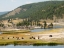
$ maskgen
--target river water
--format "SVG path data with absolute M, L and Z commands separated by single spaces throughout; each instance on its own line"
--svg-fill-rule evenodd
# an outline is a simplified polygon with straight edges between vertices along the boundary
M 50 30 L 52 30 L 50 29 L 34 29 L 30 31 L 33 32 L 39 32 L 47 30 L 47 31 Z M 54 29 L 63 28 L 64 28 L 64 26 L 58 25 L 54 25 L 52 29 Z
M 21 45 L 16 46 L 12 45 L 7 45 L 9 46 L 0 46 L 0 48 L 64 48 L 64 45 L 60 45 L 54 46 L 19 46 Z

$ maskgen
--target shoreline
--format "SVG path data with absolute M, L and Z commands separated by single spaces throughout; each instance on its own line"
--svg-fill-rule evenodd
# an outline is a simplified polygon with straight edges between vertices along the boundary
M 51 42 L 40 42 L 28 41 L 14 41 L 10 42 L 0 42 L 0 46 L 12 45 L 16 46 L 17 45 L 27 45 L 40 46 L 46 45 L 53 46 L 60 45 L 64 45 L 64 43 Z
M 31 32 L 25 33 L 11 34 L 0 34 L 0 45 L 7 44 L 12 44 L 17 43 L 15 44 L 19 43 L 17 44 L 24 44 L 24 43 L 28 45 L 30 44 L 34 45 L 32 44 L 37 44 L 35 45 L 40 44 L 41 44 L 41 45 L 45 43 L 48 44 L 48 43 L 52 43 L 61 44 L 59 45 L 63 44 L 64 46 L 64 31 L 63 33 L 64 29 L 64 28 L 59 28 L 61 29 L 55 29 L 47 31 L 41 32 Z M 22 43 L 20 43 L 20 42 L 21 42 Z

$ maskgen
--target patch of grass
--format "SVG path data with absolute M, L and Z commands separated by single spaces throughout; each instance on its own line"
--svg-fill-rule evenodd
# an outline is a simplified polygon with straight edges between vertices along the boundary
M 62 45 L 62 43 L 34 43 L 33 46 L 41 46 L 46 45 L 51 46 Z
M 3 35 L 4 34 L 11 34 L 22 33 L 27 33 L 31 31 L 29 30 L 12 30 L 10 31 L 1 31 Z
M 40 46 L 45 46 L 43 45 L 53 46 L 60 45 L 64 45 L 63 43 L 59 43 L 51 42 L 43 42 L 39 40 L 4 40 L 6 41 L 2 40 L 0 43 L 0 46 L 11 45 L 9 44 L 18 45 L 27 45 Z
M 35 42 L 30 41 L 14 41 L 14 45 L 31 45 Z

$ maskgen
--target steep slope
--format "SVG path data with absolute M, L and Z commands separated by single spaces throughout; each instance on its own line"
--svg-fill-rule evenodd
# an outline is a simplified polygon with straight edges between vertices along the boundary
M 19 7 L 8 13 L 0 17 L 1 20 L 4 19 L 19 18 L 30 18 L 30 20 L 34 20 L 47 19 L 53 19 L 53 16 L 56 16 L 58 18 L 62 18 L 64 15 L 64 1 L 48 1 L 46 2 L 42 2 L 29 4 L 24 5 Z

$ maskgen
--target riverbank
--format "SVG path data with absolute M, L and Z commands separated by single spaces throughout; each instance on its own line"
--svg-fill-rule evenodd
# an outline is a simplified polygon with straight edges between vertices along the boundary
M 20 41 L 16 40 L 17 41 L 13 40 L 15 41 L 11 40 L 5 40 L 0 42 L 0 46 L 13 45 L 28 45 L 39 46 L 48 45 L 52 46 L 57 45 L 64 45 L 64 42 L 60 43 L 62 42 L 58 42 L 56 41 L 57 42 L 52 41 L 54 42 L 50 42 L 46 41 L 46 42 L 43 40 L 22 40 L 24 41 L 18 40 Z M 63 38 L 63 40 L 64 40 L 64 39 Z
M 22 29 L 23 30 L 17 29 L 13 30 L 15 29 L 11 30 L 13 29 L 8 29 L 10 30 L 6 30 L 0 31 L 0 33 L 5 34 L 11 34 L 22 33 L 26 33 L 30 32 L 30 30 Z
M 45 44 L 46 42 L 46 44 L 50 43 L 63 44 L 64 44 L 64 34 L 63 30 L 64 32 L 64 28 L 61 28 L 57 29 L 53 29 L 48 31 L 46 30 L 47 31 L 37 32 L 30 32 L 24 33 L 10 34 L 0 34 L 0 45 L 1 45 L 5 44 L 3 45 L 12 44 L 22 44 L 20 45 L 25 44 L 26 45 L 39 44 Z

